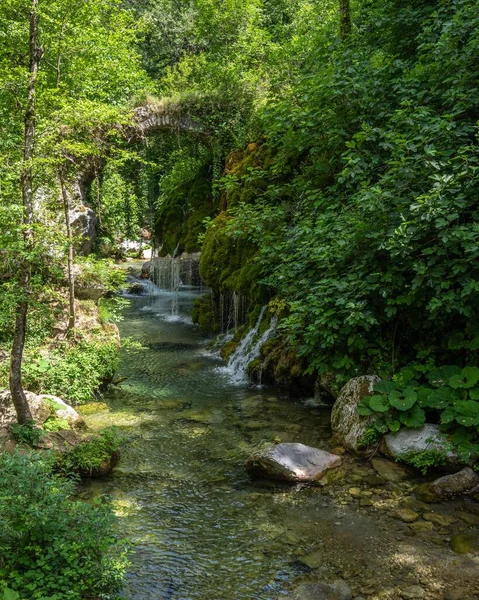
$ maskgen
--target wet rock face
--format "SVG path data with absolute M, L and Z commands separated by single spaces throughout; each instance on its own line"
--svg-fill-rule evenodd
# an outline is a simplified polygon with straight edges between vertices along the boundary
M 300 585 L 294 592 L 293 596 L 293 600 L 351 600 L 352 596 L 351 588 L 349 586 L 344 580 L 339 580 L 331 584 L 321 583 L 308 583 Z
M 446 462 L 451 466 L 460 465 L 458 454 L 454 451 L 450 450 L 450 444 L 447 438 L 440 430 L 439 425 L 431 424 L 425 424 L 423 427 L 415 429 L 402 429 L 395 433 L 390 433 L 384 436 L 381 445 L 381 451 L 387 456 L 394 459 L 400 459 L 402 455 L 432 450 L 443 453 L 446 457 Z
M 70 222 L 74 235 L 80 237 L 81 239 L 77 252 L 82 255 L 88 255 L 91 251 L 95 240 L 97 219 L 96 215 L 92 209 L 82 204 L 70 210 Z
M 479 475 L 468 466 L 462 470 L 453 474 L 444 476 L 431 482 L 420 485 L 415 491 L 416 496 L 422 501 L 431 503 L 443 501 L 456 496 L 467 495 L 471 495 L 479 493 Z
M 7 428 L 17 422 L 17 415 L 12 400 L 10 391 L 2 391 L 0 394 L 0 428 Z M 40 397 L 33 393 L 26 391 L 25 394 L 31 411 L 32 417 L 36 424 L 41 425 L 47 420 L 51 413 L 50 407 Z
M 356 452 L 360 452 L 359 443 L 366 431 L 371 425 L 375 417 L 365 417 L 358 414 L 357 408 L 360 401 L 366 396 L 373 394 L 373 386 L 375 382 L 379 381 L 379 378 L 373 375 L 352 378 L 342 389 L 333 407 L 331 417 L 331 424 L 334 437 L 339 443 L 348 449 Z
M 314 481 L 320 478 L 329 470 L 342 465 L 342 458 L 328 452 L 298 443 L 282 443 L 252 455 L 246 462 L 246 469 L 252 476 L 283 481 L 296 482 Z

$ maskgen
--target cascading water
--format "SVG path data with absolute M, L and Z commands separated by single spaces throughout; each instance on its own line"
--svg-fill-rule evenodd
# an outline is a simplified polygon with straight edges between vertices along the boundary
M 247 366 L 260 355 L 261 348 L 274 334 L 276 330 L 278 321 L 276 316 L 272 317 L 269 328 L 263 334 L 259 335 L 259 329 L 267 308 L 265 305 L 261 310 L 260 314 L 255 325 L 243 339 L 229 359 L 227 366 L 219 368 L 221 371 L 227 374 L 231 382 L 237 384 L 243 384 L 248 380 L 247 375 Z
M 144 296 L 155 297 L 159 295 L 160 291 L 158 287 L 154 283 L 148 279 L 143 278 L 139 278 L 132 275 L 127 275 L 126 278 L 127 287 L 121 290 L 121 295 L 127 297 L 138 296 Z

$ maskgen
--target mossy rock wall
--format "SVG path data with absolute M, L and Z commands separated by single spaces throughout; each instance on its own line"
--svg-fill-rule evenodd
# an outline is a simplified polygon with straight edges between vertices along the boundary
M 155 217 L 155 235 L 161 247 L 160 256 L 172 255 L 174 253 L 192 253 L 200 251 L 199 235 L 204 229 L 203 221 L 208 217 L 213 218 L 218 212 L 219 208 L 218 201 L 214 200 L 212 189 L 212 179 L 210 165 L 204 165 L 199 174 L 186 181 L 176 189 L 176 193 L 163 202 L 162 206 L 158 208 Z

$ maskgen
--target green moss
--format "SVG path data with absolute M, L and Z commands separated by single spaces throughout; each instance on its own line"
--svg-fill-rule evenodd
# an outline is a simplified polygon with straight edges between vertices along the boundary
M 162 246 L 161 255 L 185 252 L 192 253 L 200 250 L 198 239 L 199 234 L 203 232 L 204 228 L 203 221 L 208 217 L 212 217 L 218 212 L 218 204 L 213 200 L 211 175 L 209 165 L 205 165 L 200 172 L 177 187 L 174 194 L 170 195 L 156 212 L 156 220 L 155 233 Z
M 212 300 L 210 295 L 206 295 L 196 300 L 194 304 L 192 315 L 193 323 L 198 324 L 202 332 L 207 333 L 213 333 L 219 331 L 219 325 L 217 317 L 216 319 Z

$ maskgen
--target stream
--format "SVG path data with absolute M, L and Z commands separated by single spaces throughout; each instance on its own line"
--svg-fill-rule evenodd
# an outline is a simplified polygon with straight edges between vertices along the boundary
M 165 599 L 180 600 L 273 600 L 291 596 L 291 584 L 297 577 L 356 578 L 360 575 L 362 589 L 372 593 L 380 569 L 398 581 L 416 582 L 410 564 L 401 567 L 396 557 L 420 551 L 399 525 L 390 533 L 390 525 L 359 510 L 356 504 L 340 500 L 327 487 L 304 485 L 292 486 L 250 481 L 243 467 L 248 454 L 266 443 L 295 441 L 329 450 L 329 409 L 308 400 L 295 400 L 271 390 L 232 381 L 219 358 L 207 350 L 204 339 L 190 319 L 192 304 L 201 291 L 195 288 L 182 288 L 180 292 L 133 298 L 120 325 L 121 337 L 133 341 L 122 350 L 118 378 L 125 378 L 121 384 L 111 388 L 105 396 L 106 407 L 85 417 L 89 428 L 96 430 L 112 425 L 118 426 L 127 438 L 120 462 L 110 477 L 89 482 L 83 496 L 109 495 L 120 518 L 120 532 L 132 542 L 131 564 L 126 577 L 125 597 L 135 600 Z M 369 465 L 353 463 L 348 480 L 380 483 Z M 387 502 L 389 492 L 377 489 L 378 498 Z M 389 565 L 389 557 L 394 552 L 394 565 Z

